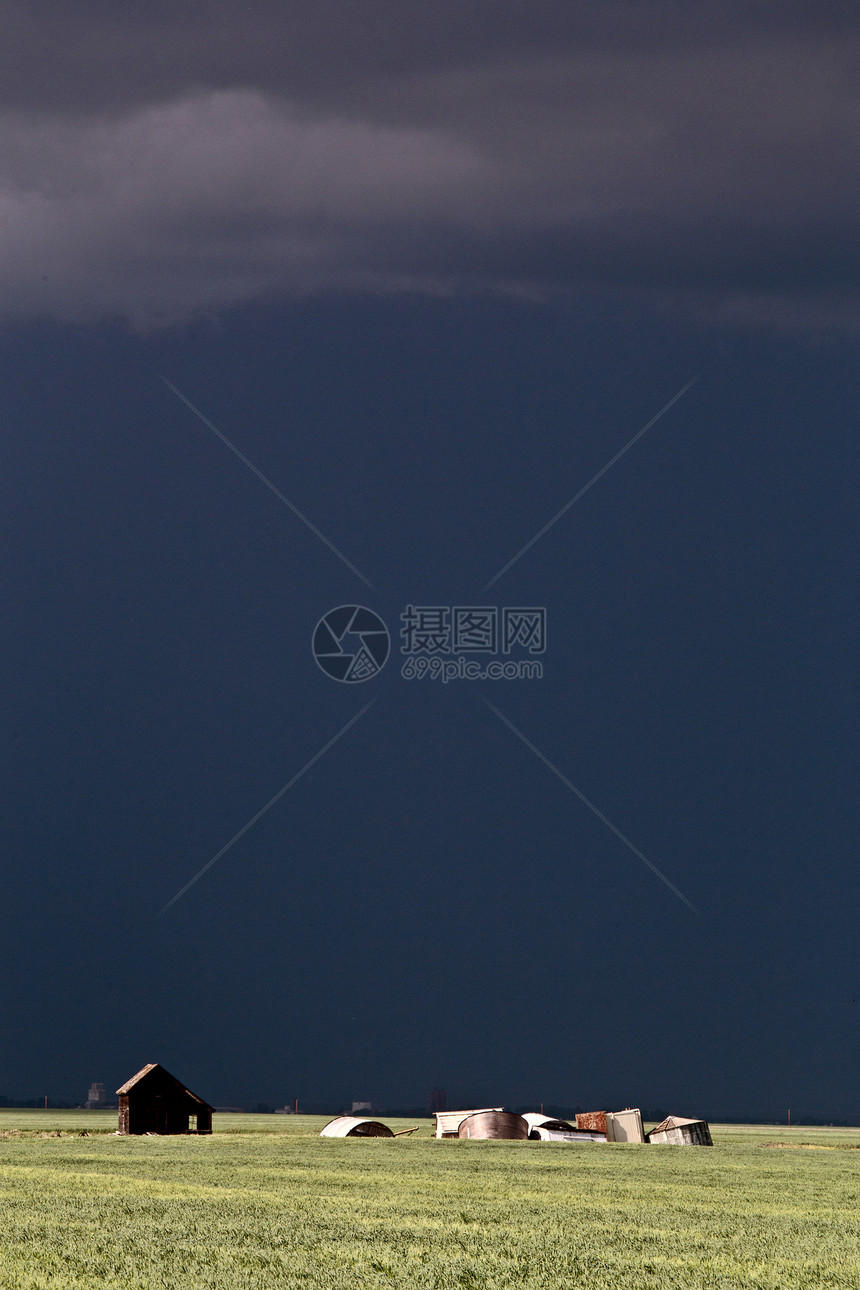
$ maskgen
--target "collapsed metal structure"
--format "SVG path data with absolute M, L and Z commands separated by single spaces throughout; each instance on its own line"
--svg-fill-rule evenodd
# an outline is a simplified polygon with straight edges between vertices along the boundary
M 639 1108 L 628 1108 L 614 1112 L 605 1111 L 576 1113 L 575 1124 L 563 1119 L 535 1112 L 520 1114 L 497 1107 L 472 1110 L 435 1111 L 435 1138 L 440 1139 L 543 1141 L 571 1144 L 623 1143 L 713 1146 L 708 1121 L 669 1116 L 646 1135 Z M 338 1116 L 321 1130 L 321 1137 L 396 1137 L 416 1130 L 403 1130 L 396 1133 L 380 1121 L 354 1116 Z
M 577 1113 L 574 1123 L 533 1111 L 520 1116 L 498 1107 L 470 1111 L 466 1110 L 439 1112 L 435 1114 L 437 1138 L 501 1138 L 568 1143 L 621 1143 L 691 1145 L 713 1145 L 707 1121 L 670 1116 L 646 1135 L 640 1108 L 627 1108 L 614 1112 L 604 1111 Z
M 546 1116 L 541 1113 L 528 1113 L 523 1117 L 529 1125 L 529 1140 L 535 1141 L 590 1142 L 607 1142 L 607 1137 L 605 1131 L 581 1129 L 565 1120 Z
M 529 1136 L 529 1126 L 524 1117 L 511 1112 L 495 1110 L 488 1110 L 467 1114 L 459 1124 L 458 1137 L 462 1139 L 503 1140 L 526 1140 Z
M 690 1119 L 674 1116 L 669 1116 L 647 1134 L 647 1142 L 657 1145 L 691 1145 L 712 1146 L 713 1144 L 708 1121 Z
M 392 1130 L 382 1122 L 364 1117 L 348 1116 L 339 1116 L 325 1125 L 320 1134 L 321 1137 L 328 1137 L 391 1138 L 395 1136 Z

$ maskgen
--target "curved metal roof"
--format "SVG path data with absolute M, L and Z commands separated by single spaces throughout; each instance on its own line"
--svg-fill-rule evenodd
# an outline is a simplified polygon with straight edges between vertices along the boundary
M 550 1116 L 546 1116 L 541 1113 L 525 1113 L 523 1117 L 528 1124 L 530 1130 L 541 1127 L 562 1130 L 573 1131 L 575 1126 L 564 1120 Z
M 333 1137 L 344 1137 L 348 1136 L 363 1137 L 394 1137 L 393 1131 L 386 1125 L 379 1121 L 363 1117 L 347 1116 L 340 1116 L 327 1123 L 321 1131 L 320 1136 Z

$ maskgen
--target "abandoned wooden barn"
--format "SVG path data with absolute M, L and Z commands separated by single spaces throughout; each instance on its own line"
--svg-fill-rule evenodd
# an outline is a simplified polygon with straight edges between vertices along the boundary
M 119 1101 L 118 1133 L 122 1135 L 211 1133 L 213 1107 L 188 1089 L 158 1063 L 151 1063 L 145 1066 L 117 1090 Z

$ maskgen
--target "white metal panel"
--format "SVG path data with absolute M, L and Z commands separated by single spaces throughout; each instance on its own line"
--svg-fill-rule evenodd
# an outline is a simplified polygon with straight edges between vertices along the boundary
M 614 1142 L 624 1142 L 645 1143 L 645 1137 L 641 1113 L 638 1108 L 628 1108 L 622 1111 L 607 1113 L 606 1118 L 608 1140 Z
M 607 1142 L 606 1136 L 595 1131 L 578 1130 L 562 1131 L 541 1126 L 537 1126 L 531 1131 L 538 1135 L 539 1140 L 563 1142 L 571 1144 L 576 1143 L 582 1144 Z

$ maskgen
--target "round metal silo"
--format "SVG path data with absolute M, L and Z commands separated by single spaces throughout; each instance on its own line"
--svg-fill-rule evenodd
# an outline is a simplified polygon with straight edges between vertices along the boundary
M 458 1136 L 462 1138 L 479 1139 L 527 1140 L 529 1132 L 529 1125 L 523 1117 L 512 1112 L 498 1111 L 484 1111 L 466 1117 L 460 1124 Z

